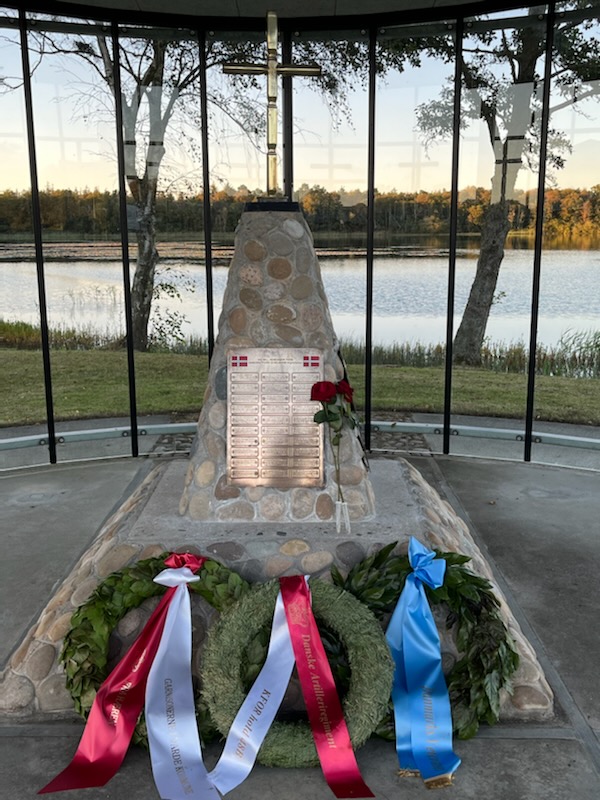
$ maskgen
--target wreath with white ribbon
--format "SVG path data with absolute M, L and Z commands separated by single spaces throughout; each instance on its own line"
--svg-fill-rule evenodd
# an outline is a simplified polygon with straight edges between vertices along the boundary
M 368 608 L 348 592 L 319 580 L 311 582 L 312 608 L 316 620 L 338 638 L 344 649 L 350 669 L 349 686 L 342 703 L 345 718 L 354 749 L 365 743 L 387 712 L 393 674 L 393 663 L 380 626 Z M 244 680 L 244 653 L 262 630 L 270 625 L 279 588 L 276 581 L 252 588 L 237 604 L 226 611 L 209 632 L 203 657 L 202 692 L 212 719 L 220 732 L 226 735 L 246 695 Z M 258 759 L 263 765 L 298 768 L 318 765 L 319 761 L 308 721 L 282 722 L 275 721 L 261 746 Z

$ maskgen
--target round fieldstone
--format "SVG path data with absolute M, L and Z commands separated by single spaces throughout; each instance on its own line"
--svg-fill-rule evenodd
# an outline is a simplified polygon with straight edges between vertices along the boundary
M 225 401 L 227 398 L 227 367 L 222 367 L 216 371 L 214 381 L 215 393 L 218 399 Z
M 51 642 L 57 642 L 63 639 L 67 632 L 70 630 L 72 613 L 68 612 L 61 615 L 51 623 L 46 632 L 46 638 Z
M 243 500 L 239 500 L 225 506 L 223 506 L 217 510 L 217 517 L 221 520 L 229 520 L 233 521 L 237 520 L 244 521 L 249 521 L 254 519 L 254 509 L 253 505 Z
M 265 487 L 259 486 L 254 486 L 252 487 L 245 487 L 245 495 L 246 499 L 253 503 L 261 500 L 265 493 Z
M 286 256 L 293 252 L 294 248 L 293 242 L 289 236 L 280 231 L 276 231 L 268 237 L 268 246 L 271 251 L 281 256 Z
M 318 331 L 308 333 L 307 338 L 307 346 L 314 348 L 324 350 L 331 346 L 331 339 L 322 332 Z
M 266 301 L 275 301 L 283 299 L 287 293 L 286 285 L 278 281 L 273 281 L 266 285 L 263 290 L 263 296 Z
M 294 557 L 310 551 L 310 547 L 308 543 L 301 539 L 293 539 L 284 543 L 279 549 L 281 554 Z
M 190 497 L 187 513 L 191 519 L 198 520 L 203 520 L 208 518 L 210 510 L 210 500 L 208 494 L 204 492 L 198 492 Z
M 289 277 L 292 272 L 292 266 L 289 260 L 285 258 L 276 257 L 271 259 L 268 263 L 267 268 L 268 274 L 273 278 L 277 280 L 283 280 Z
M 248 264 L 240 268 L 239 273 L 240 279 L 245 283 L 251 286 L 257 287 L 262 285 L 264 280 L 263 271 L 259 266 L 252 264 Z
M 251 239 L 245 243 L 243 250 L 245 256 L 251 261 L 261 261 L 267 256 L 267 250 L 263 244 L 255 239 Z
M 349 516 L 351 520 L 355 520 L 362 519 L 371 513 L 371 511 L 367 498 L 364 493 L 356 489 L 348 489 L 344 491 L 344 497 L 348 505 Z
M 205 487 L 210 485 L 214 479 L 216 471 L 216 466 L 214 461 L 206 460 L 197 467 L 195 473 L 194 478 L 195 484 L 199 487 Z
M 224 459 L 225 451 L 225 442 L 223 438 L 214 432 L 209 432 L 205 435 L 204 441 L 208 455 L 214 460 L 218 462 Z
M 284 341 L 297 347 L 303 346 L 304 338 L 302 332 L 297 328 L 287 325 L 276 325 L 274 329 L 277 336 Z
M 24 676 L 16 675 L 9 671 L 0 685 L 0 710 L 4 712 L 11 712 L 22 711 L 28 707 L 34 700 L 34 688 L 30 680 Z
M 306 232 L 306 229 L 304 225 L 298 221 L 293 219 L 288 219 L 284 221 L 282 226 L 283 230 L 290 236 L 295 239 L 299 239 L 303 238 Z
M 291 506 L 291 511 L 294 518 L 299 519 L 304 519 L 312 514 L 314 505 L 314 492 L 308 489 L 296 489 L 292 491 Z
M 301 300 L 306 299 L 314 295 L 315 285 L 311 278 L 305 275 L 300 275 L 293 280 L 290 289 L 290 293 L 293 298 L 297 300 Z
M 336 556 L 345 566 L 353 566 L 365 558 L 365 554 L 364 549 L 356 543 L 351 541 L 340 543 L 336 548 Z
M 56 650 L 52 645 L 46 644 L 42 644 L 31 652 L 24 662 L 23 669 L 24 674 L 33 681 L 39 681 L 43 679 L 47 676 L 55 661 L 56 657 Z
M 306 304 L 301 311 L 301 318 L 302 326 L 305 331 L 315 331 L 323 324 L 324 316 L 320 306 L 316 304 Z
M 73 606 L 78 607 L 86 601 L 97 586 L 98 582 L 96 578 L 91 577 L 77 584 L 74 592 L 71 597 L 71 602 Z
M 245 287 L 240 290 L 239 295 L 240 302 L 249 309 L 253 311 L 259 311 L 262 307 L 263 303 L 261 295 L 256 289 Z
M 296 318 L 296 311 L 288 306 L 279 304 L 274 304 L 265 312 L 267 317 L 271 322 L 287 324 Z
M 284 496 L 277 494 L 266 494 L 259 503 L 259 516 L 263 519 L 270 521 L 274 521 L 284 518 L 286 509 L 286 502 Z
M 98 577 L 102 578 L 106 577 L 110 574 L 123 568 L 131 561 L 138 552 L 138 548 L 125 544 L 121 544 L 114 547 L 101 559 L 96 563 L 96 572 Z
M 313 265 L 314 261 L 314 257 L 313 252 L 306 247 L 303 246 L 298 248 L 296 255 L 296 267 L 299 273 L 308 273 Z
M 520 711 L 538 711 L 547 712 L 552 710 L 552 699 L 537 688 L 530 686 L 516 686 L 512 696 L 512 705 Z
M 208 420 L 211 427 L 218 430 L 224 427 L 226 420 L 226 406 L 221 400 L 213 404 L 208 413 Z
M 326 493 L 320 493 L 317 498 L 315 506 L 316 513 L 319 519 L 324 520 L 329 520 L 333 518 L 335 509 L 335 505 L 331 496 Z
M 343 465 L 340 469 L 340 478 L 342 485 L 356 485 L 360 484 L 364 476 L 364 469 L 356 464 L 352 464 L 348 465 Z
M 282 575 L 294 565 L 293 559 L 281 556 L 273 556 L 268 558 L 264 566 L 265 575 L 269 578 L 274 578 Z
M 139 608 L 135 608 L 126 613 L 124 617 L 119 622 L 116 629 L 119 635 L 124 638 L 128 637 L 135 633 L 142 625 L 145 621 L 145 615 Z
M 211 543 L 206 549 L 205 552 L 216 557 L 225 562 L 240 560 L 245 554 L 245 548 L 239 543 L 232 541 L 228 541 L 224 542 Z
M 330 565 L 333 560 L 332 554 L 328 551 L 319 551 L 308 554 L 302 558 L 301 563 L 302 570 L 307 573 L 310 574 L 321 571 Z
M 214 496 L 218 500 L 236 499 L 240 494 L 240 489 L 236 486 L 227 483 L 227 476 L 223 473 L 219 478 L 215 487 Z
M 40 711 L 58 711 L 72 708 L 72 699 L 66 688 L 65 683 L 64 675 L 60 674 L 55 674 L 47 677 L 37 688 L 37 695 Z
M 247 311 L 242 307 L 236 306 L 229 312 L 228 319 L 229 324 L 233 332 L 237 334 L 241 334 L 246 330 L 247 322 Z
M 180 516 L 184 516 L 188 510 L 189 500 L 187 489 L 181 495 L 178 507 L 178 512 Z
M 265 347 L 272 337 L 272 325 L 268 321 L 261 317 L 253 322 L 250 328 L 250 332 L 254 345 Z

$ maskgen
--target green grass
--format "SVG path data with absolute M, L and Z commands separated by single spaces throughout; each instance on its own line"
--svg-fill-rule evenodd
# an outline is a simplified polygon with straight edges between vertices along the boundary
M 99 350 L 53 350 L 51 360 L 55 415 L 59 419 L 125 416 L 129 410 L 126 354 L 121 351 Z M 207 379 L 207 356 L 172 353 L 144 353 L 135 355 L 138 413 L 197 414 L 201 406 Z M 0 347 L 0 425 L 34 424 L 45 420 L 45 402 L 42 357 L 38 350 L 21 350 Z M 454 368 L 452 412 L 486 416 L 524 418 L 526 397 L 526 376 L 522 374 L 501 373 L 483 369 Z M 404 411 L 439 412 L 443 410 L 443 369 L 439 367 L 408 367 L 375 365 L 373 369 L 373 411 Z M 541 375 L 536 380 L 536 419 L 600 425 L 600 384 L 598 380 Z M 364 367 L 350 364 L 349 368 L 359 410 L 364 407 Z
M 123 416 L 129 413 L 127 358 L 125 352 L 103 351 L 74 351 L 60 350 L 51 352 L 51 365 L 55 416 L 58 420 L 84 418 Z M 167 353 L 138 353 L 135 359 L 138 414 L 196 412 L 201 406 L 207 379 L 207 358 Z M 29 424 L 45 420 L 45 397 L 41 351 L 28 351 L 0 348 L 0 425 Z

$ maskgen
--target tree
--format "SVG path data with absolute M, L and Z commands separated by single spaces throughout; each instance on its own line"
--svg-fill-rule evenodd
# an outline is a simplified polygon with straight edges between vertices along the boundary
M 454 356 L 458 363 L 480 365 L 482 344 L 503 258 L 506 239 L 510 227 L 509 202 L 515 195 L 515 184 L 520 170 L 536 167 L 539 155 L 539 131 L 543 85 L 540 64 L 545 48 L 545 23 L 537 18 L 545 13 L 545 6 L 536 6 L 529 9 L 521 27 L 513 28 L 514 23 L 503 24 L 503 20 L 474 27 L 465 40 L 461 65 L 463 96 L 461 110 L 464 128 L 468 119 L 481 119 L 486 128 L 494 161 L 490 201 L 480 218 L 480 252 L 475 276 L 464 313 L 454 341 Z M 571 9 L 558 18 L 555 29 L 555 51 L 552 64 L 553 112 L 600 94 L 600 37 L 592 31 L 593 20 L 586 2 L 562 3 Z M 428 144 L 452 134 L 453 93 L 451 87 L 444 87 L 438 99 L 422 105 L 418 110 L 418 124 Z M 569 143 L 561 132 L 551 129 L 549 133 L 549 162 L 551 167 L 560 168 L 564 163 L 564 152 L 569 149 Z M 429 53 L 451 60 L 454 55 L 447 39 L 439 39 L 428 47 Z
M 157 31 L 140 29 L 139 38 L 128 37 L 119 39 L 119 59 L 121 66 L 121 93 L 125 147 L 125 174 L 128 188 L 135 207 L 135 234 L 137 242 L 137 260 L 131 288 L 133 324 L 133 345 L 139 351 L 148 347 L 148 328 L 155 288 L 155 276 L 159 255 L 156 245 L 156 213 L 157 193 L 164 173 L 165 143 L 169 134 L 174 138 L 175 119 L 181 122 L 180 135 L 189 149 L 196 146 L 184 131 L 200 130 L 199 107 L 200 60 L 197 42 L 183 38 L 173 40 L 160 38 Z M 221 138 L 215 124 L 215 110 L 232 122 L 258 148 L 264 137 L 265 117 L 262 82 L 253 77 L 221 76 L 220 65 L 228 60 L 265 61 L 265 45 L 250 42 L 221 40 L 212 36 L 207 46 L 206 67 L 216 67 L 207 98 L 214 114 L 209 129 L 216 140 Z M 103 108 L 113 110 L 116 90 L 114 55 L 109 37 L 95 33 L 66 35 L 41 30 L 43 22 L 30 37 L 40 57 L 54 56 L 85 61 L 97 80 L 82 87 L 81 104 L 90 115 Z M 322 77 L 312 79 L 313 86 L 325 96 L 338 113 L 349 113 L 346 100 L 348 92 L 359 81 L 366 82 L 368 58 L 366 42 L 340 41 L 333 43 L 302 41 L 295 46 L 298 61 L 316 61 L 322 68 Z M 384 72 L 391 67 L 401 68 L 405 55 L 390 48 L 381 60 L 380 71 Z M 107 104 L 106 90 L 113 101 Z

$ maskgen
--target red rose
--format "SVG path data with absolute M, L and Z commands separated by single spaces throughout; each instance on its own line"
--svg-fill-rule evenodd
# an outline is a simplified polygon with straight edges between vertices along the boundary
M 311 400 L 327 403 L 335 399 L 337 392 L 335 384 L 329 381 L 321 381 L 314 384 L 311 389 Z
M 350 385 L 346 380 L 342 380 L 337 383 L 337 393 L 342 394 L 348 403 L 352 403 L 353 395 L 353 389 Z

